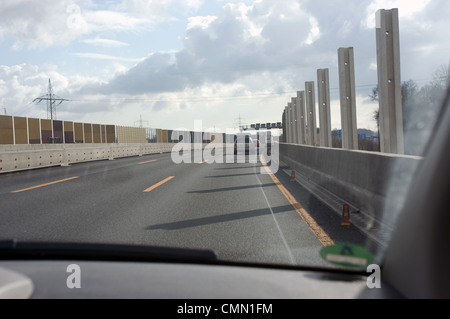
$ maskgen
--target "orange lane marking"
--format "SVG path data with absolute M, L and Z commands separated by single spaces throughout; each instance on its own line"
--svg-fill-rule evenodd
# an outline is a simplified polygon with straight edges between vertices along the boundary
M 271 172 L 267 165 L 263 160 L 262 156 L 260 156 L 261 163 L 266 171 L 272 179 L 282 193 L 297 212 L 310 229 L 322 244 L 324 246 L 331 246 L 335 244 L 331 238 L 323 229 L 292 195 L 281 183 L 277 177 Z
M 150 163 L 158 161 L 156 160 L 151 160 L 149 161 L 137 163 L 140 165 Z
M 204 161 L 197 164 L 203 164 L 209 161 L 207 160 Z
M 13 191 L 10 193 L 18 193 L 27 191 L 43 187 L 51 185 L 68 181 L 80 178 L 78 177 L 71 177 L 73 178 L 69 178 L 61 180 L 48 183 L 32 187 L 24 189 Z
M 169 177 L 158 183 L 143 191 L 145 193 L 151 192 L 153 190 L 167 182 L 174 178 L 174 176 L 170 176 L 172 177 Z

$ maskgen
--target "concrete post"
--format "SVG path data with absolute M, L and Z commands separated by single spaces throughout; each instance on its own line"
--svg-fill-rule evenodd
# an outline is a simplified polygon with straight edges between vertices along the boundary
M 289 105 L 285 108 L 286 116 L 286 143 L 291 143 L 290 137 L 291 131 L 290 125 L 291 121 L 290 116 Z
M 320 133 L 320 145 L 323 147 L 332 147 L 331 128 L 331 108 L 330 97 L 329 74 L 329 69 L 317 69 L 318 83 L 318 101 L 319 111 Z
M 298 136 L 298 125 L 299 119 L 298 121 L 298 116 L 297 99 L 292 97 L 291 102 L 293 118 L 293 143 L 296 144 L 300 144 Z
M 315 98 L 315 85 L 313 81 L 309 82 L 305 82 L 305 99 L 306 107 L 308 132 L 307 135 L 307 144 L 312 146 L 316 146 L 317 125 L 316 121 Z
M 380 131 L 380 142 L 381 152 L 403 154 L 404 150 L 403 119 L 401 88 L 399 27 L 398 9 L 380 10 L 376 13 L 377 64 L 378 72 L 378 83 Z
M 294 139 L 293 124 L 294 120 L 293 115 L 293 110 L 292 103 L 288 103 L 289 117 L 289 143 L 292 144 L 294 143 Z
M 305 92 L 303 91 L 298 91 L 297 94 L 296 104 L 298 109 L 298 132 L 299 144 L 306 144 L 306 139 L 305 110 Z
M 114 151 L 113 144 L 111 144 L 109 148 L 109 154 L 108 158 L 110 161 L 114 160 Z
M 349 48 L 338 48 L 339 72 L 340 94 L 341 122 L 342 128 L 342 144 L 344 149 L 358 149 L 356 113 L 355 75 L 354 68 L 354 58 L 353 47 Z
M 61 167 L 68 167 L 69 165 L 69 158 L 68 154 L 69 150 L 64 146 L 63 147 L 63 151 L 62 149 L 63 155 L 63 162 L 61 163 Z

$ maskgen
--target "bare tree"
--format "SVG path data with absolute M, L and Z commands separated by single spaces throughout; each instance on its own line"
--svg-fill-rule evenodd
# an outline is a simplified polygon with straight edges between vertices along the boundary
M 444 89 L 450 84 L 450 63 L 449 66 L 443 65 L 440 66 L 433 74 L 433 79 L 431 83 L 434 86 Z
M 372 93 L 370 94 L 369 95 L 370 98 L 372 102 L 379 101 L 378 96 L 378 86 L 377 86 L 372 89 Z
M 417 96 L 418 90 L 416 82 L 412 80 L 408 80 L 410 81 L 403 82 L 401 87 L 402 97 L 402 104 L 404 115 L 404 125 L 406 124 L 405 120 L 406 121 L 410 113 L 413 104 L 411 103 L 415 98 Z M 378 137 L 380 137 L 380 112 L 378 107 L 373 113 L 372 119 L 376 122 L 377 126 L 378 133 Z M 379 101 L 379 94 L 378 85 L 372 89 L 372 93 L 368 95 L 372 102 Z
M 379 109 L 375 109 L 377 110 L 374 110 L 373 115 L 373 120 L 375 120 L 377 124 L 378 132 L 378 136 L 379 134 L 380 119 L 379 117 L 380 113 L 379 115 Z
M 418 87 L 415 81 L 411 80 L 410 80 L 403 83 L 401 88 L 402 92 L 402 103 L 403 107 L 407 106 L 408 102 L 412 100 L 416 96 L 418 91 Z
M 422 87 L 418 93 L 421 99 L 427 108 L 433 108 L 435 105 L 440 103 L 443 97 L 445 91 L 447 87 L 450 83 L 450 66 L 441 65 L 432 75 L 432 79 L 429 83 Z

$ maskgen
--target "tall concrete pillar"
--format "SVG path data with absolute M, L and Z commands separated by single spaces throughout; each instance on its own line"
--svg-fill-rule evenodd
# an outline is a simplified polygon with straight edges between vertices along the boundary
M 357 127 L 356 114 L 356 105 L 355 82 L 354 59 L 354 54 L 352 46 L 351 48 L 338 48 L 340 95 L 341 121 L 342 131 L 342 143 L 344 149 L 358 149 Z
M 329 69 L 317 69 L 318 85 L 318 102 L 319 112 L 320 134 L 320 145 L 323 147 L 332 147 L 331 128 L 331 108 L 330 97 L 329 74 Z
M 305 114 L 305 92 L 303 91 L 298 91 L 297 93 L 297 97 L 296 102 L 298 113 L 298 120 L 297 124 L 298 136 L 299 144 L 306 144 L 306 130 L 305 119 L 306 121 Z
M 403 154 L 404 150 L 403 119 L 403 115 L 401 91 L 400 58 L 399 24 L 398 9 L 390 10 L 379 10 L 376 14 L 377 65 L 378 71 L 378 85 L 380 125 L 380 140 L 381 152 Z
M 305 98 L 307 121 L 307 144 L 309 145 L 316 146 L 317 125 L 316 121 L 315 98 L 315 84 L 312 80 L 311 82 L 305 82 Z
M 297 100 L 296 98 L 292 98 L 291 100 L 293 119 L 293 143 L 296 144 L 300 144 L 298 136 L 298 113 Z
M 293 108 L 292 103 L 288 103 L 289 115 L 290 122 L 289 123 L 290 130 L 289 137 L 290 141 L 289 143 L 293 144 L 295 143 L 294 138 L 294 119 Z
M 289 143 L 288 138 L 289 140 L 289 122 L 288 113 L 288 109 L 287 105 L 284 109 L 284 113 L 283 111 L 285 121 L 284 126 L 284 141 L 285 143 Z
M 290 139 L 291 131 L 291 125 L 290 127 L 291 120 L 290 116 L 289 103 L 288 105 L 285 109 L 286 115 L 286 143 L 291 143 L 291 137 Z

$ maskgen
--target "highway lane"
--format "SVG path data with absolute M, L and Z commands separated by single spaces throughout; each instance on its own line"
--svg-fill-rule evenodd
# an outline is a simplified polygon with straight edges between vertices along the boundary
M 365 239 L 355 227 L 341 228 L 339 217 L 298 184 L 289 182 L 289 177 L 280 171 L 273 177 L 260 173 L 261 163 L 225 164 L 194 163 L 175 165 L 169 153 L 148 156 L 77 164 L 66 167 L 59 167 L 29 171 L 0 176 L 0 239 L 16 239 L 22 241 L 50 241 L 130 244 L 213 249 L 220 259 L 237 261 L 328 266 L 318 255 L 323 244 L 295 208 L 282 192 L 277 182 L 297 201 L 331 240 L 364 243 Z

